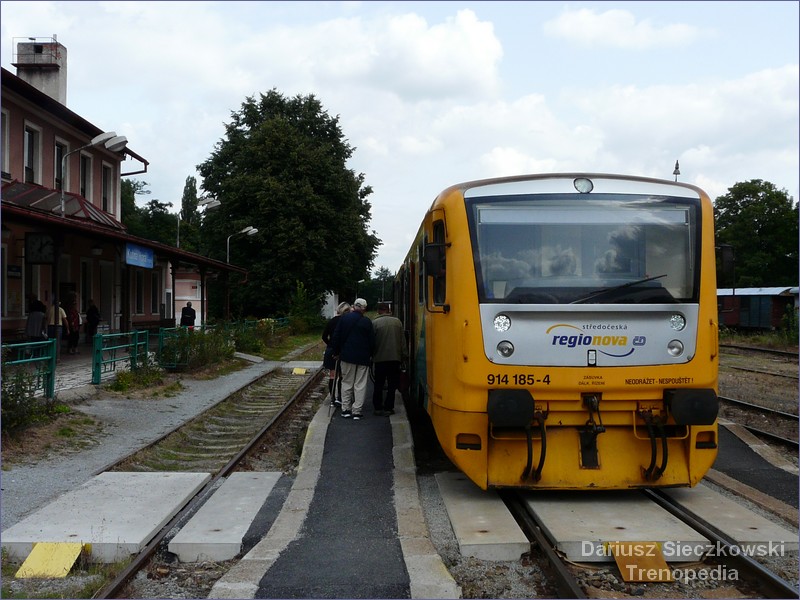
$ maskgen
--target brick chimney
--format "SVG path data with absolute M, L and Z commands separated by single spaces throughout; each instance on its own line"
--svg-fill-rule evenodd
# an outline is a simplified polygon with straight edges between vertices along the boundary
M 67 49 L 57 41 L 56 34 L 51 38 L 14 38 L 15 51 L 12 64 L 17 70 L 17 76 L 62 104 L 66 105 L 67 79 Z

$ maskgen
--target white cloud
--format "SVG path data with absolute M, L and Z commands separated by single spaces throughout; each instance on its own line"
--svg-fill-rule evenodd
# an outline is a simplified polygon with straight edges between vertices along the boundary
M 638 20 L 635 15 L 626 10 L 614 9 L 599 13 L 592 9 L 580 9 L 576 10 L 567 8 L 556 18 L 546 22 L 543 26 L 545 34 L 584 46 L 632 49 L 646 49 L 658 47 L 670 47 L 688 45 L 710 34 L 688 24 L 679 24 L 655 25 L 650 19 Z
M 153 197 L 178 205 L 186 176 L 196 176 L 195 166 L 207 159 L 245 97 L 276 89 L 286 96 L 314 94 L 331 116 L 339 116 L 343 135 L 356 150 L 349 164 L 373 189 L 371 227 L 383 241 L 376 264 L 395 269 L 408 249 L 425 211 L 439 191 L 456 182 L 508 174 L 586 170 L 648 175 L 670 179 L 676 158 L 681 161 L 682 181 L 697 183 L 716 198 L 736 182 L 758 177 L 797 194 L 798 152 L 798 68 L 796 51 L 775 50 L 773 23 L 789 37 L 797 35 L 796 18 L 790 31 L 776 17 L 748 25 L 749 43 L 742 46 L 740 32 L 730 24 L 740 13 L 728 7 L 753 7 L 754 18 L 792 3 L 738 3 L 693 3 L 683 14 L 688 25 L 664 21 L 663 2 L 628 4 L 629 10 L 568 9 L 553 17 L 560 7 L 549 2 L 475 3 L 470 11 L 452 3 L 324 2 L 19 2 L 2 1 L 3 50 L 11 49 L 11 36 L 56 34 L 69 52 L 68 106 L 94 124 L 128 136 L 130 148 L 150 161 L 149 173 L 134 177 L 149 182 Z M 719 28 L 719 47 L 698 57 L 703 68 L 669 70 L 677 46 L 697 50 L 714 30 Z M 592 76 L 578 80 L 564 73 L 585 73 L 587 59 L 593 66 Z M 548 35 L 536 35 L 542 22 Z

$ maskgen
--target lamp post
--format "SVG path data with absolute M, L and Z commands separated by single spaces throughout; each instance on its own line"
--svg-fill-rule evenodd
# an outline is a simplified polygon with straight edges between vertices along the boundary
M 364 283 L 366 279 L 362 279 L 357 281 L 356 290 L 356 295 L 355 293 L 356 299 L 359 297 L 359 284 Z
M 254 235 L 258 233 L 258 229 L 252 226 L 248 226 L 243 229 L 228 236 L 226 243 L 226 263 L 230 264 L 230 239 L 236 235 L 243 234 L 250 236 Z M 230 285 L 228 282 L 226 294 L 226 319 L 230 321 Z M 228 273 L 225 277 L 229 277 Z
M 236 235 L 243 234 L 250 236 L 254 235 L 258 233 L 258 229 L 251 226 L 248 226 L 240 231 L 230 235 L 227 237 L 226 246 L 226 263 L 230 263 L 230 239 Z
M 66 163 L 67 159 L 70 155 L 88 148 L 104 145 L 106 149 L 112 152 L 118 152 L 124 149 L 127 144 L 127 138 L 124 136 L 117 136 L 114 131 L 102 133 L 96 136 L 87 144 L 72 151 L 68 152 L 62 157 L 61 166 L 61 195 L 60 199 L 61 205 L 61 218 L 65 217 L 65 194 L 66 172 Z
M 197 203 L 197 208 L 212 209 L 217 207 L 221 205 L 221 202 L 219 200 L 211 198 L 204 198 Z M 180 235 L 181 213 L 181 209 L 177 213 L 177 231 L 176 248 L 180 249 Z

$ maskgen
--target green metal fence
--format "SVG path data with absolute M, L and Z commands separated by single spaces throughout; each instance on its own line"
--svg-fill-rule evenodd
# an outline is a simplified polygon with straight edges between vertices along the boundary
M 190 336 L 202 334 L 209 327 L 184 327 L 160 328 L 158 336 L 158 350 L 157 355 L 159 365 L 166 369 L 178 369 L 189 365 L 191 354 Z
M 149 333 L 144 330 L 135 330 L 130 332 L 111 334 L 96 334 L 93 339 L 92 376 L 92 384 L 100 384 L 102 375 L 116 370 L 119 363 L 124 362 L 128 363 L 131 369 L 135 369 L 139 363 L 143 363 L 147 360 L 149 349 Z
M 135 330 L 130 332 L 111 334 L 96 334 L 93 339 L 92 354 L 92 384 L 100 384 L 103 374 L 116 371 L 119 363 L 125 363 L 133 369 L 147 360 L 151 339 L 147 331 Z M 32 376 L 36 391 L 49 398 L 55 397 L 56 364 L 56 339 L 38 342 L 27 342 L 1 345 L 3 370 L 24 369 Z M 181 327 L 161 328 L 158 333 L 157 360 L 162 367 L 175 369 L 189 365 L 191 346 L 185 336 L 206 333 L 216 328 L 213 324 L 191 328 Z M 227 330 L 246 329 L 257 329 L 262 322 L 258 320 L 247 320 L 239 322 L 227 323 L 219 325 Z M 264 320 L 273 332 L 288 327 L 290 319 L 283 317 Z
M 20 343 L 16 344 L 2 344 L 2 362 L 4 380 L 8 375 L 8 371 L 16 369 L 22 369 L 33 376 L 34 391 L 41 391 L 48 398 L 53 398 L 55 394 L 56 348 L 56 338 L 45 341 Z

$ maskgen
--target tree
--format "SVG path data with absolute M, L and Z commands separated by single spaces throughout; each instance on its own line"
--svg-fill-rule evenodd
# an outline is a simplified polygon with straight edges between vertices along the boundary
M 142 224 L 147 234 L 142 237 L 169 245 L 174 245 L 176 238 L 176 219 L 175 215 L 167 210 L 174 205 L 170 202 L 164 203 L 156 199 L 151 199 L 142 210 Z
M 230 262 L 249 268 L 248 285 L 232 286 L 231 307 L 247 307 L 244 315 L 263 316 L 286 314 L 288 301 L 295 293 L 297 281 L 301 281 L 307 294 L 320 303 L 325 292 L 349 289 L 371 266 L 380 240 L 368 229 L 371 207 L 367 199 L 372 192 L 364 177 L 347 168 L 346 163 L 354 151 L 344 138 L 337 118 L 330 117 L 313 95 L 288 98 L 273 90 L 256 98 L 248 97 L 226 126 L 225 137 L 217 143 L 212 155 L 197 168 L 203 179 L 203 189 L 222 203 L 204 218 L 203 236 L 215 256 L 225 261 L 228 238 L 250 225 L 260 230 L 255 236 L 236 236 L 230 239 Z
M 391 301 L 392 299 L 392 295 L 394 276 L 392 272 L 387 267 L 379 267 L 375 273 L 374 280 L 376 281 L 379 294 L 377 299 Z
M 139 181 L 134 179 L 123 179 L 121 183 L 121 221 L 127 227 L 128 233 L 140 237 L 148 238 L 146 229 L 143 223 L 144 215 L 144 210 L 140 208 L 136 205 L 136 195 L 150 195 L 150 190 L 145 189 L 149 184 L 143 181 Z
M 194 252 L 198 252 L 199 248 L 201 215 L 198 211 L 198 199 L 196 178 L 192 176 L 186 178 L 181 204 L 181 210 L 178 216 L 179 222 L 177 226 L 180 233 L 179 242 L 179 248 Z
M 714 209 L 717 246 L 727 244 L 733 247 L 735 255 L 735 282 L 721 278 L 721 283 L 744 287 L 795 286 L 798 282 L 798 206 L 785 190 L 778 190 L 773 183 L 756 179 L 745 182 L 740 182 L 729 188 L 728 193 L 715 199 Z

